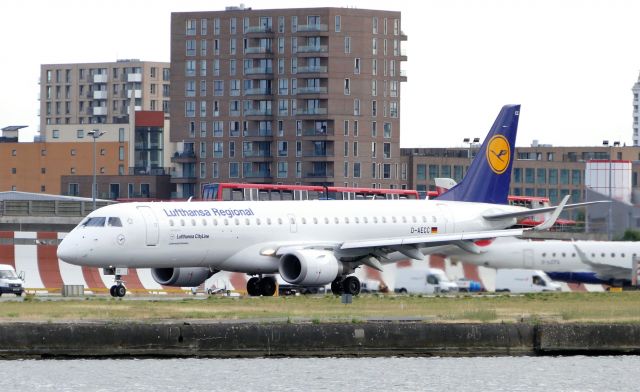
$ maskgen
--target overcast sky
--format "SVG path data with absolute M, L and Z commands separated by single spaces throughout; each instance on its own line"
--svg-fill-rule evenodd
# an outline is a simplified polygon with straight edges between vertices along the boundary
M 408 73 L 408 82 L 402 84 L 401 119 L 401 147 L 461 146 L 463 137 L 484 137 L 501 106 L 508 103 L 522 103 L 518 146 L 528 146 L 533 139 L 558 146 L 599 145 L 606 139 L 632 144 L 632 89 L 640 70 L 640 0 L 407 0 L 385 1 L 378 0 L 324 1 L 300 0 L 244 1 L 252 9 L 342 6 L 402 11 L 402 29 L 409 38 L 404 44 L 409 58 L 402 66 Z M 135 57 L 147 61 L 170 61 L 170 12 L 176 11 L 222 10 L 233 2 L 190 0 L 171 1 L 163 0 L 73 0 L 43 1 L 0 1 L 0 33 L 2 37 L 2 56 L 0 78 L 0 125 L 29 125 L 25 136 L 31 137 L 38 129 L 39 64 L 50 63 L 106 62 Z

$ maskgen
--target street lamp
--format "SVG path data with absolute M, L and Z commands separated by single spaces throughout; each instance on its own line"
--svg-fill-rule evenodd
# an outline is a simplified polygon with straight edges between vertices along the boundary
M 611 145 L 608 140 L 603 140 L 602 144 L 609 147 L 609 171 L 608 175 L 609 179 L 608 192 L 609 201 L 608 216 L 607 230 L 608 236 L 608 240 L 611 241 L 612 239 L 612 229 L 613 225 L 612 218 L 612 206 L 613 202 L 612 193 L 612 155 L 614 146 L 620 146 L 620 141 L 614 141 Z
M 95 211 L 96 207 L 96 190 L 97 186 L 96 179 L 96 140 L 100 137 L 106 133 L 98 130 L 93 130 L 86 133 L 93 138 L 94 149 L 93 150 L 93 170 L 92 193 L 92 210 Z
M 462 142 L 469 145 L 468 152 L 469 165 L 471 164 L 472 158 L 472 148 L 475 144 L 476 146 L 479 144 L 480 140 L 480 138 L 476 138 L 478 137 L 472 139 L 470 138 L 464 138 Z

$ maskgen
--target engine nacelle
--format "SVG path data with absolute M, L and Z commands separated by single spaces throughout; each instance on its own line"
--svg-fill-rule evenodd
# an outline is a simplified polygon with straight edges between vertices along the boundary
M 302 249 L 304 250 L 296 250 L 282 256 L 279 261 L 279 272 L 283 279 L 291 284 L 314 285 L 324 285 L 333 281 L 338 275 L 342 274 L 344 267 L 342 263 L 336 258 L 333 252 L 322 250 Z
M 196 267 L 192 267 L 188 268 L 152 268 L 151 271 L 153 279 L 159 284 L 168 286 L 187 287 L 194 287 L 198 286 L 215 273 L 208 268 Z

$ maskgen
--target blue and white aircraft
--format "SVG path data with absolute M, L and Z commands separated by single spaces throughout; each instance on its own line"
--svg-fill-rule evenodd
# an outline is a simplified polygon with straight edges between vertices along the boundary
M 151 268 L 154 279 L 162 285 L 195 287 L 220 270 L 256 275 L 247 282 L 247 290 L 250 295 L 274 295 L 277 280 L 271 275 L 278 273 L 290 284 L 323 285 L 330 283 L 333 293 L 359 294 L 361 282 L 351 273 L 362 264 L 381 270 L 383 264 L 407 258 L 422 260 L 430 248 L 449 244 L 474 251 L 474 240 L 523 234 L 523 229 L 509 229 L 519 217 L 532 214 L 532 210 L 507 205 L 507 200 L 520 107 L 516 104 L 503 107 L 483 144 L 466 177 L 452 191 L 456 201 L 447 200 L 279 201 L 221 201 L 126 203 L 106 206 L 91 213 L 65 237 L 58 248 L 58 257 L 67 263 L 104 268 L 105 273 L 115 275 L 115 283 L 111 290 L 112 296 L 124 296 L 126 292 L 119 270 L 129 268 Z M 535 210 L 554 211 L 551 218 L 535 228 L 542 230 L 551 226 L 566 203 L 566 198 L 559 207 Z

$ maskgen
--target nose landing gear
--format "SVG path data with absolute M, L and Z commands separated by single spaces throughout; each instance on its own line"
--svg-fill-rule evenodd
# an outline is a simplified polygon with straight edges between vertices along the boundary
M 110 295 L 113 297 L 123 297 L 125 296 L 127 291 L 124 285 L 124 280 L 123 280 L 121 275 L 115 275 L 115 276 L 114 280 L 116 284 L 110 287 Z

